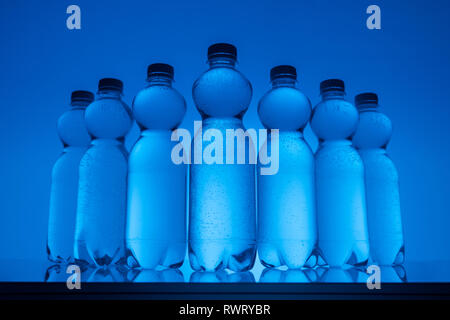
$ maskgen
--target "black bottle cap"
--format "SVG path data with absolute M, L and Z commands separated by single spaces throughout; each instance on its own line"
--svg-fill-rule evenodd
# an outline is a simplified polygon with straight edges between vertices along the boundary
M 235 46 L 231 44 L 223 43 L 217 43 L 210 46 L 209 45 L 208 52 L 208 59 L 210 59 L 216 57 L 227 57 L 236 60 L 237 58 L 237 50 Z
M 357 106 L 367 104 L 371 104 L 378 105 L 378 98 L 377 94 L 369 92 L 365 93 L 362 93 L 355 96 L 355 105 Z
M 92 92 L 83 90 L 76 90 L 71 93 L 71 102 L 86 102 L 91 103 L 93 100 L 94 102 L 94 95 Z
M 150 65 L 149 65 L 147 69 L 147 77 L 154 76 L 166 76 L 173 80 L 174 76 L 174 68 L 170 65 L 162 63 L 155 63 Z
M 322 81 L 320 84 L 320 92 L 321 94 L 325 92 L 332 91 L 339 91 L 344 92 L 345 90 L 345 85 L 343 80 L 337 79 L 329 79 Z
M 270 77 L 271 81 L 272 81 L 278 78 L 290 78 L 295 80 L 297 79 L 297 75 L 296 68 L 292 66 L 288 65 L 280 65 L 273 67 L 270 71 Z
M 99 79 L 98 88 L 100 90 L 111 90 L 118 91 L 122 92 L 123 88 L 123 83 L 121 80 L 113 78 L 104 78 L 100 80 Z

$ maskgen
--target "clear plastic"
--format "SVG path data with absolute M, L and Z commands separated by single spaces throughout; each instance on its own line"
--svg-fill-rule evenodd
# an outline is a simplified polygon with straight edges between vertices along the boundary
M 236 271 L 245 271 L 251 269 L 254 263 L 256 251 L 256 228 L 255 165 L 247 161 L 243 164 L 225 164 L 225 157 L 226 143 L 225 138 L 227 129 L 238 129 L 245 130 L 241 118 L 247 109 L 253 92 L 250 83 L 234 66 L 236 60 L 226 57 L 216 57 L 209 60 L 210 67 L 193 85 L 193 99 L 203 119 L 203 134 L 210 129 L 218 130 L 223 138 L 223 164 L 190 164 L 190 203 L 189 226 L 189 252 L 190 264 L 194 270 L 214 271 L 227 268 Z M 254 148 L 253 141 L 246 139 L 245 153 L 247 158 L 251 148 Z M 208 147 L 208 142 L 203 141 L 203 150 Z M 202 132 L 196 132 L 197 138 L 202 138 Z M 235 142 L 234 149 L 236 155 L 237 147 Z
M 89 135 L 85 124 L 84 117 L 85 109 L 89 102 L 73 102 L 71 109 L 64 113 L 59 119 L 57 124 L 57 128 L 59 136 L 64 145 L 63 151 L 53 166 L 48 229 L 47 250 L 49 260 L 59 263 L 72 263 L 74 260 L 74 234 L 76 217 L 79 173 L 79 165 L 82 157 L 90 144 L 91 139 Z
M 365 265 L 369 257 L 369 247 L 366 214 L 366 204 L 364 178 L 364 168 L 361 158 L 349 140 L 356 129 L 358 121 L 358 112 L 352 104 L 344 100 L 344 93 L 340 91 L 328 91 L 322 95 L 322 101 L 315 107 L 311 121 L 311 127 L 321 141 L 315 156 L 315 169 L 317 216 L 318 230 L 318 246 L 320 254 L 325 263 L 333 267 L 339 267 L 346 264 L 353 265 Z
M 317 231 L 315 211 L 314 160 L 313 153 L 303 137 L 302 131 L 309 119 L 311 112 L 311 105 L 309 99 L 295 87 L 295 80 L 287 78 L 280 78 L 272 81 L 272 89 L 264 95 L 259 104 L 258 113 L 262 122 L 267 129 L 279 129 L 279 168 L 277 173 L 273 175 L 261 175 L 258 167 L 258 251 L 261 262 L 267 267 L 278 267 L 286 265 L 290 270 L 307 266 L 312 267 L 317 263 L 314 253 L 317 237 Z M 268 149 L 273 143 L 270 133 L 266 142 Z
M 391 138 L 392 126 L 388 117 L 376 110 L 375 106 L 369 107 L 360 110 L 360 119 L 358 127 L 353 139 L 353 143 L 358 150 L 365 166 L 365 180 L 367 204 L 367 211 L 368 227 L 371 251 L 371 257 L 374 263 L 381 265 L 398 265 L 404 263 L 404 244 L 400 204 L 398 174 L 395 165 L 386 153 L 386 146 Z
M 158 76 L 149 78 L 148 86 L 139 92 L 133 101 L 133 114 L 143 130 L 139 139 L 130 153 L 128 170 L 128 196 L 126 238 L 127 248 L 129 252 L 128 262 L 129 266 L 150 269 L 158 267 L 179 267 L 183 263 L 186 252 L 186 184 L 187 168 L 185 164 L 174 164 L 171 159 L 171 150 L 177 142 L 171 141 L 172 129 L 175 129 L 182 120 L 186 111 L 186 105 L 183 97 L 173 88 L 169 77 Z
M 123 138 L 131 126 L 131 113 L 128 107 L 121 99 L 121 92 L 114 90 L 100 90 L 96 100 L 86 109 L 85 118 L 88 130 L 93 137 L 92 144 L 81 159 L 78 195 L 78 202 L 75 235 L 75 258 L 79 264 L 87 264 L 100 266 L 125 263 L 125 231 L 127 180 L 127 159 L 128 155 L 123 144 Z

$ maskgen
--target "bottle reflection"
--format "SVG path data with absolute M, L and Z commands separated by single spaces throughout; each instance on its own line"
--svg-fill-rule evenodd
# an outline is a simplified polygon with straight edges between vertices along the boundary
M 47 269 L 44 278 L 44 282 L 61 282 L 66 281 L 67 277 L 66 273 L 65 272 L 65 267 L 63 270 L 62 265 L 56 264 L 57 265 L 53 265 L 48 268 Z
M 240 272 L 228 273 L 224 270 L 220 270 L 215 272 L 209 272 L 197 271 L 193 273 L 190 278 L 190 282 L 203 283 L 254 283 L 255 281 L 254 275 L 250 271 L 244 272 Z
M 124 266 L 115 266 L 111 265 L 111 266 L 104 267 L 95 269 L 87 279 L 86 282 L 127 282 L 127 274 L 129 270 Z
M 399 265 L 395 266 L 380 266 L 381 276 L 381 282 L 388 283 L 396 283 L 407 282 L 407 278 L 406 271 L 402 265 Z
M 259 282 L 262 283 L 312 283 L 316 282 L 325 283 L 366 283 L 371 275 L 366 273 L 364 268 L 353 267 L 343 268 L 319 267 L 318 268 L 294 269 L 283 270 L 271 268 L 265 268 L 262 273 Z M 185 282 L 185 278 L 180 269 L 165 269 L 161 270 L 141 269 L 129 269 L 123 266 L 110 266 L 102 268 L 81 267 L 81 282 L 127 282 L 144 283 Z M 224 270 L 220 270 L 215 272 L 204 272 L 198 271 L 191 274 L 189 281 L 193 283 L 255 283 L 255 278 L 252 272 L 231 272 Z M 400 265 L 396 266 L 380 266 L 381 283 L 398 283 L 407 282 L 407 275 L 404 267 Z M 46 271 L 44 278 L 44 282 L 66 282 L 73 272 L 66 272 L 69 265 L 61 264 L 56 264 L 49 267 Z
M 261 283 L 309 283 L 317 281 L 317 272 L 313 269 L 294 269 L 282 270 L 270 268 L 267 268 L 263 270 L 260 280 Z
M 44 277 L 44 282 L 66 282 L 69 277 L 73 275 L 73 271 L 69 271 L 69 273 L 67 273 L 68 268 L 71 264 L 56 264 L 49 267 L 46 271 Z M 81 276 L 81 281 L 85 283 L 92 274 L 96 269 L 84 266 L 80 266 Z
M 345 268 L 324 268 L 320 267 L 322 268 L 317 268 L 317 273 L 319 278 L 319 282 L 326 283 L 366 283 L 373 274 L 373 273 L 370 274 L 366 273 L 366 269 L 362 268 L 355 267 Z M 381 283 L 394 283 L 407 282 L 406 272 L 403 266 L 400 265 L 396 266 L 380 266 L 380 279 Z
M 130 269 L 128 273 L 128 281 L 135 282 L 141 282 L 139 283 L 146 282 L 183 282 L 185 281 L 183 273 L 178 269 L 174 269 L 170 268 L 170 269 L 157 270 L 149 269 Z
M 352 283 L 363 282 L 367 281 L 361 278 L 367 279 L 367 274 L 364 274 L 363 271 L 357 268 L 335 268 L 331 267 L 329 268 L 318 268 L 319 282 L 324 283 Z

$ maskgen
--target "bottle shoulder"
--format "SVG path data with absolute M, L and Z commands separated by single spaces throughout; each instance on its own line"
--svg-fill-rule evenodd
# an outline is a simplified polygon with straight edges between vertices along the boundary
M 194 101 L 200 113 L 208 116 L 219 117 L 229 117 L 241 115 L 246 111 L 250 103 L 252 95 L 252 87 L 248 79 L 240 72 L 234 68 L 224 67 L 211 68 L 202 74 L 194 83 L 192 91 Z
M 143 127 L 149 129 L 174 129 L 180 124 L 183 119 L 186 112 L 186 103 L 184 97 L 175 89 L 171 87 L 162 85 L 154 85 L 145 88 L 138 92 L 133 101 L 132 109 L 133 115 L 137 122 Z
M 85 118 L 87 127 L 92 136 L 96 138 L 107 139 L 116 139 L 125 136 L 129 129 L 131 128 L 132 122 L 131 110 L 125 102 L 120 99 L 107 98 L 103 98 L 95 101 L 88 106 L 85 112 Z
M 354 145 L 358 148 L 381 148 L 386 146 L 389 142 L 391 138 L 392 134 L 392 124 L 389 118 L 385 115 L 379 112 L 373 111 L 366 111 L 360 113 L 359 122 L 355 133 L 352 138 Z
M 301 129 L 305 127 L 311 115 L 311 104 L 309 98 L 299 90 L 297 88 L 289 87 L 277 87 L 270 90 L 260 99 L 258 106 L 258 114 L 261 121 L 266 128 L 285 130 L 291 131 Z
M 325 140 L 335 140 L 351 138 L 357 127 L 359 116 L 358 112 L 355 106 L 346 100 L 340 99 L 328 99 L 321 102 L 313 109 L 311 119 L 311 128 L 320 139 Z
M 85 123 L 84 109 L 71 109 L 62 114 L 59 118 L 57 122 L 57 131 L 59 136 L 61 140 L 65 145 L 76 146 L 89 146 L 91 139 Z
M 154 103 L 153 99 L 159 99 L 163 100 L 166 99 L 170 99 L 170 101 L 177 101 L 180 103 L 185 104 L 184 98 L 178 90 L 171 86 L 165 85 L 149 85 L 139 91 L 136 95 L 133 101 L 133 107 L 140 103 L 144 104 L 149 103 Z

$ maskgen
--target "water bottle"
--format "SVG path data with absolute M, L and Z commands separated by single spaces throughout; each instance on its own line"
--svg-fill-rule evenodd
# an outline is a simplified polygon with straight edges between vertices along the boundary
M 79 264 L 87 263 L 93 265 L 101 266 L 113 264 L 120 264 L 125 262 L 125 230 L 127 183 L 127 154 L 123 144 L 123 138 L 131 126 L 131 112 L 129 108 L 121 99 L 123 84 L 119 79 L 106 78 L 99 81 L 97 99 L 86 108 L 85 119 L 88 130 L 93 138 L 91 145 L 82 158 L 80 164 L 77 215 L 75 233 L 75 258 Z
M 350 139 L 356 129 L 358 122 L 358 112 L 354 106 L 345 100 L 344 81 L 337 79 L 331 79 L 321 82 L 320 89 L 322 100 L 314 109 L 311 121 L 311 127 L 320 140 L 320 145 L 315 155 L 316 196 L 318 233 L 318 245 L 321 256 L 326 263 L 333 267 L 339 267 L 346 264 L 353 265 L 366 265 L 369 255 L 369 247 L 366 216 L 366 206 L 363 163 L 357 151 L 352 145 Z
M 182 265 L 186 251 L 186 179 L 187 169 L 184 164 L 173 164 L 171 157 L 171 151 L 176 143 L 171 141 L 172 132 L 181 122 L 186 111 L 185 101 L 181 94 L 172 87 L 174 72 L 173 67 L 166 64 L 157 63 L 148 66 L 148 85 L 136 95 L 132 107 L 133 115 L 142 129 L 140 137 L 130 153 L 128 170 L 128 197 L 126 238 L 127 248 L 131 254 L 128 262 L 130 266 L 152 269 L 158 266 L 177 268 Z
M 355 102 L 360 114 L 360 120 L 355 134 L 353 138 L 353 144 L 358 150 L 364 164 L 367 207 L 367 215 L 369 236 L 371 251 L 371 256 L 374 262 L 380 265 L 398 265 L 404 262 L 404 242 L 403 238 L 398 181 L 398 175 L 395 165 L 386 153 L 386 147 L 392 135 L 392 127 L 391 122 L 387 116 L 378 111 L 378 96 L 373 93 L 363 93 L 355 96 Z
M 243 134 L 245 130 L 241 119 L 250 104 L 252 93 L 251 83 L 235 68 L 237 53 L 234 45 L 218 43 L 208 47 L 208 61 L 210 68 L 197 79 L 193 86 L 193 99 L 203 119 L 201 130 L 197 130 L 192 146 L 194 158 L 190 170 L 189 252 L 190 262 L 193 269 L 212 271 L 228 268 L 234 271 L 246 271 L 253 266 L 256 250 L 256 235 L 255 162 L 251 163 L 249 153 L 255 154 L 253 141 L 247 137 L 241 145 L 233 138 L 233 145 L 227 145 L 226 132 Z M 231 151 L 233 165 L 225 160 Z M 203 156 L 198 154 L 198 145 L 202 144 Z M 210 151 L 213 145 L 219 146 L 214 151 Z M 211 160 L 209 154 L 216 157 Z
M 85 108 L 93 101 L 94 96 L 91 92 L 85 91 L 74 91 L 71 95 L 71 109 L 65 112 L 59 119 L 57 125 L 57 130 L 64 147 L 63 151 L 53 166 L 50 202 L 50 207 L 48 228 L 47 251 L 49 260 L 59 263 L 73 263 L 74 234 L 77 204 L 79 169 L 80 160 L 89 146 L 91 139 L 86 127 L 84 119 Z
M 282 65 L 273 68 L 270 73 L 272 89 L 263 96 L 258 107 L 258 113 L 261 121 L 266 129 L 279 129 L 279 167 L 278 172 L 272 175 L 265 175 L 258 169 L 258 254 L 263 265 L 267 267 L 277 267 L 285 265 L 292 269 L 315 265 L 316 258 L 312 254 L 315 247 L 317 235 L 315 209 L 314 157 L 309 145 L 305 142 L 302 132 L 310 117 L 311 111 L 311 104 L 309 100 L 296 86 L 297 73 L 295 67 Z M 269 133 L 266 143 L 268 148 L 278 141 L 272 141 L 272 133 Z

